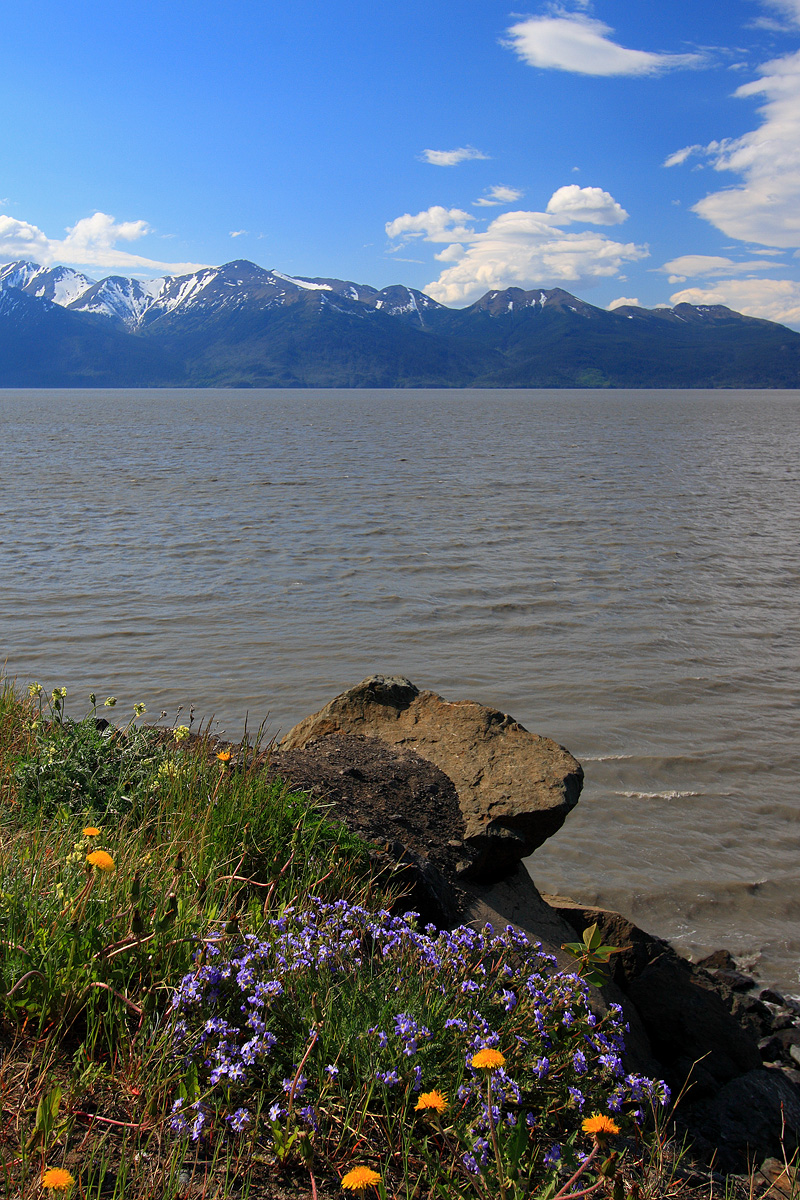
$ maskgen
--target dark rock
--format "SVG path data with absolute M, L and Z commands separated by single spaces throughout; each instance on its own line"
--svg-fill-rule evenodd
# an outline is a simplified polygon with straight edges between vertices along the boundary
M 775 1036 L 780 1042 L 784 1050 L 788 1053 L 792 1046 L 800 1046 L 800 1029 L 792 1025 L 776 1031 Z
M 334 734 L 370 737 L 409 750 L 437 766 L 454 783 L 465 824 L 464 843 L 473 852 L 463 869 L 465 877 L 476 882 L 492 882 L 514 872 L 516 865 L 558 830 L 580 796 L 584 772 L 574 758 L 552 740 L 528 732 L 508 715 L 471 701 L 447 702 L 433 692 L 421 692 L 406 678 L 374 675 L 338 697 L 290 730 L 279 746 L 282 752 L 301 750 L 318 738 Z
M 753 1160 L 760 1161 L 766 1156 L 782 1156 L 781 1133 L 783 1128 L 786 1149 L 790 1155 L 800 1140 L 800 1092 L 779 1072 L 761 1068 L 746 1073 L 726 1084 L 714 1098 L 696 1107 L 693 1116 L 700 1136 L 716 1150 L 715 1165 L 727 1172 L 746 1170 Z
M 756 1037 L 731 1013 L 711 974 L 681 958 L 667 942 L 643 931 L 619 914 L 550 896 L 546 898 L 577 932 L 596 922 L 605 943 L 623 948 L 613 958 L 615 983 L 634 1004 L 664 1074 L 673 1090 L 682 1088 L 689 1078 L 693 1095 L 712 1094 L 722 1084 L 745 1072 L 762 1066 Z
M 748 1029 L 756 1039 L 767 1035 L 774 1030 L 774 1015 L 769 1007 L 754 996 L 735 993 L 729 993 L 723 983 L 721 991 L 729 1009 L 742 1025 Z
M 401 907 L 418 911 L 423 922 L 445 927 L 459 923 L 467 903 L 453 887 L 459 864 L 470 853 L 463 845 L 464 823 L 453 783 L 434 764 L 401 747 L 390 746 L 374 738 L 331 736 L 321 738 L 301 751 L 270 751 L 267 770 L 331 806 L 331 812 L 354 832 L 375 845 L 384 865 L 401 869 L 393 881 L 405 889 Z
M 784 1051 L 783 1045 L 779 1038 L 772 1035 L 760 1039 L 758 1045 L 763 1062 L 776 1062 L 780 1060 Z
M 759 991 L 758 997 L 763 1003 L 774 1004 L 784 1008 L 785 1002 L 783 995 L 771 988 L 765 987 Z
M 710 971 L 719 969 L 728 970 L 736 970 L 736 962 L 730 952 L 724 949 L 719 949 L 697 961 L 696 965 Z
M 710 987 L 705 986 L 692 967 L 673 952 L 662 956 L 651 963 L 628 985 L 627 994 L 637 1007 L 658 1059 L 671 1069 L 672 1083 L 682 1085 L 686 1078 L 700 1078 L 694 1065 L 698 1064 L 718 1083 L 724 1083 L 747 1071 L 760 1067 L 761 1059 L 756 1041 L 732 1016 L 720 995 Z
M 756 981 L 751 977 L 741 972 L 731 969 L 713 969 L 711 972 L 716 980 L 720 983 L 726 986 L 735 992 L 746 992 L 756 987 Z M 705 969 L 710 970 L 707 966 Z

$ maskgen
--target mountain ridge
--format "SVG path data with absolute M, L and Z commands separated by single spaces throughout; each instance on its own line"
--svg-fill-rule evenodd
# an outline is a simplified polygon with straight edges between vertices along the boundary
M 97 281 L 71 268 L 20 261 L 0 265 L 0 386 L 439 387 L 800 387 L 800 332 L 717 305 L 647 309 L 626 304 L 611 310 L 598 308 L 560 288 L 495 288 L 464 309 L 451 309 L 401 283 L 379 289 L 344 279 L 292 276 L 242 259 L 182 275 L 142 281 L 114 274 Z

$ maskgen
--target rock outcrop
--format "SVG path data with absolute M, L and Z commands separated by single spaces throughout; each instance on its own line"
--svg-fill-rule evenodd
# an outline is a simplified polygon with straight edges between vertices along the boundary
M 406 678 L 375 675 L 333 699 L 322 710 L 298 723 L 281 742 L 280 751 L 299 750 L 315 740 L 330 734 L 363 736 L 407 749 L 437 766 L 454 784 L 465 825 L 464 843 L 469 852 L 462 867 L 464 878 L 483 883 L 503 878 L 559 829 L 579 798 L 584 771 L 570 753 L 550 739 L 530 733 L 508 715 L 473 701 L 448 702 L 429 690 L 421 692 Z
M 629 1023 L 627 1068 L 666 1078 L 675 1093 L 684 1092 L 675 1120 L 701 1157 L 723 1171 L 740 1171 L 780 1149 L 781 1128 L 789 1151 L 800 1139 L 800 1007 L 740 972 L 730 954 L 720 950 L 700 964 L 688 963 L 664 940 L 645 933 L 621 915 L 559 897 L 541 897 L 521 860 L 559 829 L 578 799 L 584 774 L 574 758 L 552 740 L 532 734 L 507 715 L 473 702 L 447 702 L 433 692 L 421 692 L 406 679 L 372 676 L 299 723 L 271 754 L 271 770 L 323 799 L 347 825 L 374 845 L 376 862 L 392 867 L 392 879 L 404 889 L 399 905 L 444 928 L 462 923 L 515 925 L 555 956 L 561 968 L 574 969 L 575 962 L 561 947 L 596 922 L 606 943 L 624 948 L 612 960 L 613 976 L 592 1001 L 599 1008 L 619 1002 Z

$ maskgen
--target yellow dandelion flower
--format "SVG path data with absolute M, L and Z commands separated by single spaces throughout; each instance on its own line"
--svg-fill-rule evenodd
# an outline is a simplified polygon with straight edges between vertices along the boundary
M 432 1110 L 441 1113 L 447 1108 L 447 1096 L 435 1089 L 429 1092 L 424 1092 L 420 1094 L 417 1104 L 415 1106 L 415 1111 L 428 1110 Z
M 365 1166 L 357 1166 L 349 1171 L 341 1180 L 341 1185 L 343 1189 L 353 1191 L 362 1191 L 381 1182 L 381 1176 L 371 1169 Z
M 232 756 L 230 751 L 222 751 L 217 753 L 216 757 L 221 763 L 225 764 L 229 762 Z
M 474 1054 L 471 1060 L 471 1065 L 477 1069 L 492 1069 L 502 1067 L 506 1061 L 505 1056 L 499 1051 L 493 1048 L 485 1047 Z
M 104 873 L 112 873 L 115 869 L 115 865 L 112 856 L 105 851 L 101 850 L 96 850 L 89 853 L 86 858 L 86 862 L 100 871 Z
M 92 826 L 88 826 L 82 829 L 82 835 L 90 838 L 94 838 L 100 835 L 101 831 L 98 827 Z
M 582 1126 L 583 1132 L 598 1136 L 618 1134 L 620 1132 L 619 1127 L 610 1117 L 601 1114 L 597 1114 L 583 1119 Z
M 61 1168 L 52 1168 L 44 1172 L 42 1179 L 42 1186 L 46 1189 L 54 1191 L 65 1191 L 75 1182 L 74 1178 L 69 1171 Z

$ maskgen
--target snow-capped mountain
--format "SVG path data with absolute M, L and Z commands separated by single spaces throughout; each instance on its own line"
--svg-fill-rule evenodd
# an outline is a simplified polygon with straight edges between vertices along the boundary
M 650 310 L 628 305 L 608 312 L 559 289 L 495 289 L 464 310 L 449 309 L 419 291 L 400 284 L 381 289 L 334 278 L 294 276 L 239 260 L 181 275 L 143 281 L 113 275 L 98 281 L 70 268 L 15 262 L 0 266 L 0 386 L 419 387 L 800 387 L 800 334 L 770 322 L 743 316 L 721 306 L 680 306 Z
M 127 329 L 134 330 L 138 327 L 144 314 L 152 305 L 164 289 L 166 280 L 162 278 L 149 281 L 140 281 L 119 276 L 111 276 L 91 285 L 65 305 L 73 311 L 95 314 L 102 317 L 106 317 Z
M 466 311 L 471 313 L 484 312 L 496 317 L 529 309 L 542 311 L 548 306 L 550 311 L 570 311 L 588 319 L 605 311 L 583 302 L 561 288 L 525 290 L 515 287 L 511 287 L 501 290 L 494 290 L 487 293 Z
M 96 281 L 68 267 L 45 268 L 29 262 L 16 262 L 0 267 L 0 289 L 13 287 L 77 312 L 89 313 L 106 318 L 131 332 L 153 324 L 169 314 L 232 312 L 245 309 L 256 310 L 302 302 L 328 306 L 355 305 L 410 319 L 424 326 L 425 314 L 444 307 L 420 292 L 400 284 L 380 290 L 368 285 L 334 279 L 294 277 L 241 259 L 215 268 L 206 268 L 187 275 L 142 281 L 115 275 Z
M 45 268 L 31 262 L 19 261 L 0 266 L 0 288 L 15 287 L 38 299 L 46 299 L 63 307 L 67 307 L 81 296 L 95 282 L 86 276 L 67 267 L 59 266 L 51 268 Z

